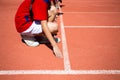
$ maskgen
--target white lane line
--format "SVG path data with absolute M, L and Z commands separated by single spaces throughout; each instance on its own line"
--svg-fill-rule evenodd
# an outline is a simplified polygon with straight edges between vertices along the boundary
M 95 13 L 99 14 L 97 13 L 101 14 L 105 14 L 104 13 L 108 14 L 109 13 L 114 14 L 112 13 L 119 14 L 120 14 L 120 12 L 74 12 L 70 11 L 72 12 L 65 12 L 63 13 L 75 14 L 76 13 L 77 14 L 82 13 L 86 14 L 93 13 L 91 14 Z
M 66 28 L 120 28 L 120 26 L 63 26 Z
M 64 62 L 64 69 L 67 71 L 71 70 L 70 62 L 68 53 L 68 49 L 66 39 L 66 35 L 65 37 L 66 34 L 65 33 L 63 20 L 63 16 L 61 14 L 60 17 L 60 24 L 61 30 L 62 44 L 62 49 L 63 47 L 62 51 L 63 49 Z M 62 12 L 61 8 L 60 7 L 60 12 Z
M 68 71 L 62 70 L 4 70 L 2 71 L 1 69 L 0 74 L 1 75 L 25 75 L 34 74 L 32 75 L 41 74 L 51 74 L 62 75 L 66 75 L 70 74 L 73 75 L 86 74 L 105 74 L 103 75 L 108 74 L 120 74 L 120 70 L 72 70 Z

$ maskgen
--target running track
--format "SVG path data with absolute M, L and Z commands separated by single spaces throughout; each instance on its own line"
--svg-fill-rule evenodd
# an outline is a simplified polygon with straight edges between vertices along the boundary
M 8 1 L 4 0 L 0 0 L 0 19 L 1 19 L 0 23 L 1 27 L 0 32 L 0 45 L 1 43 L 0 52 L 0 80 L 55 80 L 108 80 L 120 80 L 120 35 L 120 1 L 118 0 L 73 0 L 63 0 L 63 4 L 64 6 L 60 11 L 64 13 L 58 18 L 58 22 L 60 25 L 58 37 L 61 37 L 62 41 L 62 42 L 58 44 L 61 49 L 63 53 L 64 57 L 63 59 L 56 58 L 52 53 L 52 52 L 47 46 L 43 45 L 41 45 L 38 47 L 32 48 L 34 47 L 29 47 L 24 44 L 20 41 L 20 37 L 18 33 L 16 32 L 14 23 L 14 19 L 15 13 L 18 7 L 18 6 L 22 0 L 12 0 Z

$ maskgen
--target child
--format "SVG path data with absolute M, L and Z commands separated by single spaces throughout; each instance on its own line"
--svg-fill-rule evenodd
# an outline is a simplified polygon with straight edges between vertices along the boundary
M 17 31 L 20 33 L 23 40 L 28 46 L 32 46 L 34 47 L 39 45 L 39 44 L 38 40 L 37 42 L 35 38 L 36 34 L 38 36 L 45 35 L 51 44 L 53 48 L 53 52 L 55 53 L 56 57 L 60 57 L 61 59 L 62 55 L 61 52 L 54 39 L 52 35 L 52 34 L 56 34 L 58 31 L 58 27 L 57 23 L 52 21 L 53 22 L 49 22 L 48 19 L 49 19 L 48 17 L 48 13 L 49 5 L 50 1 L 48 0 L 34 0 L 34 2 L 32 4 L 32 9 L 33 17 L 31 16 L 30 11 L 30 6 L 32 1 L 30 0 L 24 0 L 20 6 L 19 7 L 15 16 L 15 23 Z

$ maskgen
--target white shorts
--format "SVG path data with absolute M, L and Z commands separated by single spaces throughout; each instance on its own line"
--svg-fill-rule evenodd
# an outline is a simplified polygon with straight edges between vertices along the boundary
M 32 25 L 26 30 L 20 34 L 25 35 L 31 35 L 38 34 L 42 33 L 42 27 L 40 23 L 37 22 L 39 21 L 33 21 Z

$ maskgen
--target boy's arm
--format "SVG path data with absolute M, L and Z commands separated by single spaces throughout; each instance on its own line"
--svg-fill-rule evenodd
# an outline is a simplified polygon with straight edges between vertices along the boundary
M 62 58 L 62 55 L 60 50 L 57 45 L 57 44 L 52 36 L 52 35 L 48 28 L 47 21 L 48 20 L 42 20 L 41 23 L 43 30 L 44 33 L 50 42 L 53 47 L 53 50 L 56 56 Z

